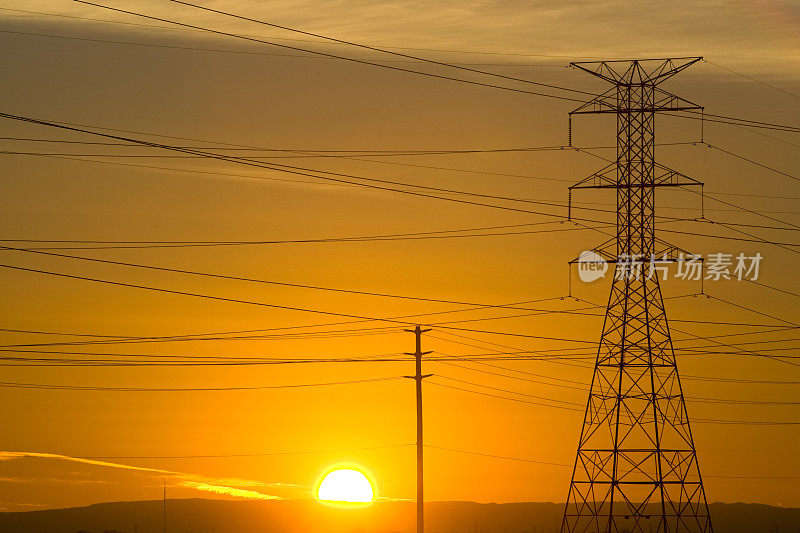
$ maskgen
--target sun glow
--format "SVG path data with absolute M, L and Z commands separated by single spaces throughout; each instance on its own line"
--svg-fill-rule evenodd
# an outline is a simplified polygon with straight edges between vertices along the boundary
M 352 468 L 338 468 L 332 470 L 325 475 L 317 489 L 317 498 L 324 503 L 341 504 L 358 504 L 362 505 L 371 503 L 374 498 L 373 485 L 363 472 Z

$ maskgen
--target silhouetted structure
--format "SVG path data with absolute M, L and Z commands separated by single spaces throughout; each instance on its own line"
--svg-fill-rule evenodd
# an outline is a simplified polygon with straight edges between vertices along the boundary
M 424 453 L 423 428 L 422 380 L 430 375 L 422 375 L 422 356 L 432 352 L 422 352 L 421 344 L 422 334 L 431 330 L 429 329 L 423 330 L 418 324 L 414 330 L 405 330 L 415 334 L 415 352 L 405 354 L 415 356 L 415 375 L 407 377 L 415 380 L 416 384 L 415 390 L 416 394 L 416 419 L 417 423 L 416 434 L 417 472 L 416 519 L 416 527 L 417 533 L 424 533 L 424 476 L 423 461 Z
M 570 64 L 612 84 L 612 88 L 576 109 L 569 115 L 589 113 L 615 113 L 617 126 L 617 160 L 569 189 L 581 188 L 617 189 L 616 237 L 597 248 L 595 252 L 616 266 L 561 530 L 567 532 L 615 533 L 624 531 L 649 533 L 710 532 L 712 527 L 679 377 L 655 262 L 676 261 L 681 250 L 655 238 L 655 187 L 699 185 L 695 180 L 654 162 L 656 112 L 697 111 L 703 108 L 660 89 L 658 85 L 702 58 L 684 58 L 623 61 L 583 62 Z

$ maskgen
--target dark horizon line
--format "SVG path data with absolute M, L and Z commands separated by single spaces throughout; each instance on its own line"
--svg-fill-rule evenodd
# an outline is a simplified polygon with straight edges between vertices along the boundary
M 186 498 L 167 498 L 165 502 L 188 502 L 192 501 L 207 502 L 263 504 L 298 503 L 320 503 L 314 498 L 271 498 L 267 500 L 239 498 L 221 498 L 190 497 Z M 121 504 L 140 504 L 151 503 L 160 505 L 164 503 L 165 499 L 148 499 L 146 500 L 123 500 L 99 502 L 90 504 L 67 507 L 52 507 L 33 509 L 25 511 L 0 511 L 0 516 L 12 514 L 85 509 L 98 506 Z M 425 504 L 469 504 L 485 506 L 524 505 L 542 505 L 563 506 L 566 502 L 536 501 L 490 502 L 480 502 L 469 500 L 426 500 Z M 730 502 L 717 501 L 708 503 L 715 506 L 726 505 L 761 506 L 777 509 L 800 510 L 800 505 L 789 507 L 756 502 Z M 371 504 L 398 504 L 415 505 L 414 499 L 379 499 Z

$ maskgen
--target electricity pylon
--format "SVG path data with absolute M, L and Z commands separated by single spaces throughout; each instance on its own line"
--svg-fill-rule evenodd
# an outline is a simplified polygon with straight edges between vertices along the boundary
M 571 65 L 611 83 L 612 87 L 570 113 L 570 124 L 574 114 L 595 113 L 616 114 L 617 148 L 616 161 L 570 188 L 570 200 L 574 188 L 616 188 L 616 237 L 594 249 L 595 253 L 616 265 L 561 530 L 567 532 L 615 533 L 628 532 L 658 533 L 711 532 L 712 528 L 659 283 L 659 270 L 653 271 L 654 259 L 659 262 L 682 260 L 684 251 L 655 238 L 655 191 L 656 187 L 702 185 L 697 181 L 654 162 L 656 112 L 701 111 L 701 107 L 661 89 L 660 84 L 702 58 L 682 58 L 622 61 L 580 62 Z

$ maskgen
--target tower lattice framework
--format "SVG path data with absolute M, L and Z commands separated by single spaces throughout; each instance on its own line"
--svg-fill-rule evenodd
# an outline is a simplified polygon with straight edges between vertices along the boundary
M 702 58 L 668 59 L 571 63 L 575 67 L 612 83 L 612 88 L 573 111 L 570 115 L 588 113 L 615 113 L 617 130 L 617 160 L 570 188 L 570 199 L 574 188 L 616 188 L 616 237 L 596 248 L 595 252 L 616 266 L 561 529 L 562 532 L 612 533 L 633 532 L 653 533 L 712 532 L 711 524 L 659 282 L 659 272 L 653 272 L 651 258 L 666 261 L 683 259 L 683 251 L 655 237 L 655 193 L 656 187 L 702 185 L 697 181 L 654 162 L 656 112 L 702 110 L 699 106 L 665 91 L 658 85 Z

